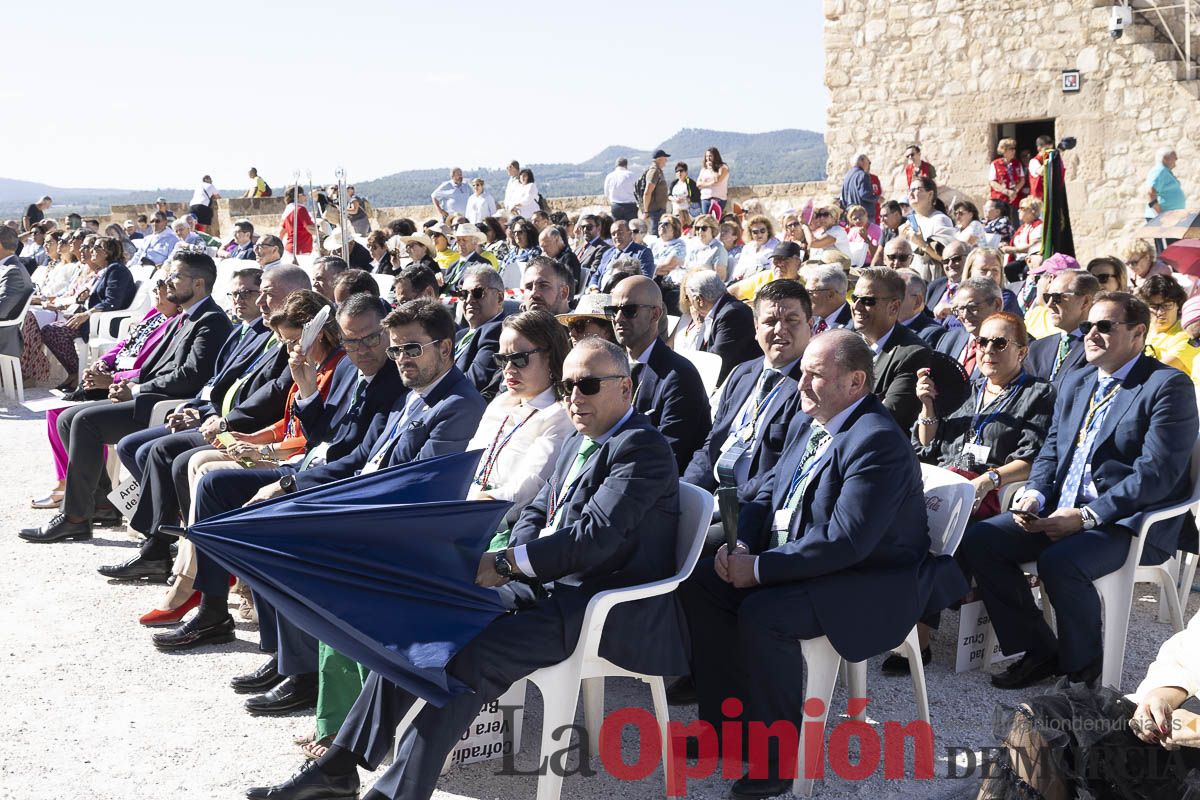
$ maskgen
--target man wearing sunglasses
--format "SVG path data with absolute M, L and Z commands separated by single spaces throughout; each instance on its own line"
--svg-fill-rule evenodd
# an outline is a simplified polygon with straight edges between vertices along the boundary
M 706 389 L 695 366 L 658 339 L 659 322 L 664 313 L 661 291 L 655 281 L 643 276 L 631 276 L 617 284 L 612 293 L 612 305 L 605 309 L 613 321 L 614 333 L 619 345 L 624 348 L 630 361 L 633 384 L 633 406 L 640 413 L 645 414 L 666 438 L 676 456 L 677 474 L 682 474 L 711 429 L 711 415 Z
M 588 602 L 599 591 L 662 579 L 673 573 L 679 499 L 671 449 L 649 421 L 631 409 L 632 386 L 624 353 L 614 344 L 590 338 L 574 348 L 564 362 L 561 388 L 578 435 L 566 442 L 549 481 L 516 521 L 509 549 L 483 554 L 475 583 L 495 589 L 514 612 L 498 617 L 450 660 L 446 670 L 475 691 L 457 695 L 441 707 L 426 703 L 395 747 L 396 724 L 417 698 L 375 672 L 369 677 L 330 749 L 311 766 L 279 786 L 250 789 L 247 797 L 280 799 L 356 797 L 359 788 L 358 765 L 375 770 L 385 758 L 398 754 L 366 796 L 430 798 L 447 757 L 483 704 L 501 696 L 514 682 L 540 668 L 558 664 L 570 656 L 578 640 Z M 647 674 L 679 674 L 687 669 L 675 595 L 670 594 L 612 610 L 599 653 L 626 669 Z
M 907 327 L 932 347 L 945 330 L 927 310 L 926 305 L 927 283 L 916 271 L 906 268 L 896 269 L 897 274 L 905 281 L 905 297 L 900 310 L 899 316 L 901 324 Z
M 602 237 L 599 219 L 595 215 L 587 214 L 581 216 L 577 224 L 577 229 L 584 244 L 579 250 L 578 259 L 581 269 L 581 274 L 590 274 L 596 271 L 601 263 L 606 252 L 613 247 Z
M 1099 281 L 1090 273 L 1080 270 L 1066 270 L 1056 276 L 1041 297 L 1048 311 L 1048 319 L 1058 332 L 1031 342 L 1025 365 L 1026 371 L 1035 376 L 1052 382 L 1056 390 L 1060 389 L 1065 378 L 1072 372 L 1087 365 L 1084 352 L 1083 333 L 1079 329 L 1080 323 L 1087 319 L 1096 296 L 1101 290 Z
M 947 245 L 942 254 L 942 267 L 945 274 L 938 277 L 928 283 L 926 304 L 935 318 L 947 327 L 959 327 L 951 306 L 959 287 L 965 266 L 966 258 L 970 251 L 970 246 L 960 241 L 956 240 Z M 905 264 L 893 264 L 898 267 L 911 265 L 912 248 L 910 244 L 908 250 L 910 257 Z
M 1071 372 L 1063 381 L 1050 431 L 1032 467 L 1026 487 L 1016 497 L 1012 512 L 995 516 L 968 529 L 959 550 L 975 579 L 1004 653 L 1024 652 L 1024 657 L 991 679 L 997 688 L 1024 688 L 1053 675 L 1067 675 L 1072 682 L 1094 684 L 1103 672 L 1100 601 L 1092 582 L 1121 568 L 1149 510 L 1181 503 L 1190 493 L 1189 461 L 1198 430 L 1195 392 L 1187 375 L 1143 354 L 1151 316 L 1146 304 L 1129 293 L 1099 293 L 1081 328 L 1088 367 Z M 1152 525 L 1145 540 L 1141 564 L 1161 564 L 1178 549 L 1182 519 L 1179 515 Z M 1056 636 L 1034 603 L 1021 564 L 1033 561 L 1059 621 Z
M 476 265 L 467 269 L 458 295 L 466 325 L 458 331 L 454 338 L 453 351 L 454 363 L 481 392 L 488 390 L 498 370 L 493 357 L 499 351 L 499 341 L 503 320 L 507 315 L 504 305 L 504 282 L 497 271 L 488 266 Z M 496 394 L 494 386 L 485 398 L 490 400 Z
M 871 657 L 901 642 L 926 607 L 943 607 L 968 587 L 950 557 L 931 558 L 920 471 L 908 437 L 872 392 L 874 354 L 859 335 L 842 329 L 815 336 L 803 353 L 799 386 L 800 408 L 777 465 L 763 476 L 754 499 L 742 506 L 738 522 L 739 541 L 733 553 L 723 544 L 714 559 L 703 560 L 678 591 L 691 632 L 691 672 L 697 684 L 698 716 L 724 735 L 732 726 L 802 719 L 806 697 L 801 640 L 828 636 L 839 653 L 853 662 Z M 766 798 L 789 792 L 792 776 L 780 769 L 795 753 L 756 753 L 752 747 L 748 773 L 732 787 L 734 798 Z M 744 712 L 734 721 L 721 710 L 729 697 L 742 701 Z M 720 741 L 719 752 L 738 752 L 736 743 Z M 738 768 L 727 762 L 722 771 Z
M 921 403 L 916 394 L 918 371 L 930 366 L 930 349 L 927 343 L 897 320 L 906 290 L 904 279 L 889 267 L 870 267 L 861 270 L 852 297 L 852 307 L 856 330 L 870 346 L 875 358 L 873 391 L 903 430 L 911 430 L 921 409 Z
M 977 376 L 977 349 L 976 340 L 980 326 L 987 317 L 1002 310 L 1003 299 L 1000 288 L 992 280 L 985 278 L 972 278 L 960 284 L 951 306 L 952 314 L 961 324 L 948 330 L 937 339 L 935 349 L 956 359 L 972 379 Z

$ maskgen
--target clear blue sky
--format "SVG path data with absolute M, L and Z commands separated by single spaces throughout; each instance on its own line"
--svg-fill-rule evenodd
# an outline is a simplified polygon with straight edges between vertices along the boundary
M 650 148 L 683 127 L 759 132 L 785 128 L 824 130 L 827 93 L 824 89 L 821 0 L 761 0 L 748 6 L 713 2 L 496 3 L 471 0 L 455 3 L 346 0 L 331 2 L 256 0 L 121 5 L 69 0 L 48 5 L 21 3 L 6 8 L 5 60 L 11 67 L 0 91 L 9 113 L 0 129 L 0 176 L 74 187 L 192 187 L 205 172 L 222 188 L 241 188 L 251 164 L 274 186 L 283 187 L 297 169 L 328 181 L 336 165 L 344 166 L 352 182 L 405 169 L 449 165 L 497 167 L 514 157 L 524 162 L 580 161 L 611 145 Z

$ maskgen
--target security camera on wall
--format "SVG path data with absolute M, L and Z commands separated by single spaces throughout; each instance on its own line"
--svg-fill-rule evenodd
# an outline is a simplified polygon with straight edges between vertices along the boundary
M 1114 5 L 1111 10 L 1109 29 L 1110 36 L 1114 39 L 1121 38 L 1126 28 L 1132 25 L 1132 9 L 1127 5 Z

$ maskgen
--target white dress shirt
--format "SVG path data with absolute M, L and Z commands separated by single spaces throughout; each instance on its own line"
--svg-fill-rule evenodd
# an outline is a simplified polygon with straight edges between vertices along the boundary
M 604 181 L 604 193 L 611 205 L 619 203 L 625 204 L 636 202 L 634 188 L 636 183 L 636 179 L 632 172 L 626 168 L 618 167 L 607 175 Z

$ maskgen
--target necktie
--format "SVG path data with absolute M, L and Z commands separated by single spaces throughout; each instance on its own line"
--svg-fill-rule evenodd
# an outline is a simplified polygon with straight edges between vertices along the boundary
M 758 428 L 757 421 L 765 410 L 764 406 L 772 390 L 782 379 L 782 373 L 772 368 L 765 368 L 760 376 L 757 389 L 753 395 L 748 397 L 740 411 L 738 420 L 730 432 L 714 470 L 719 483 L 724 486 L 737 486 L 748 477 L 749 465 L 749 454 L 756 441 Z
M 638 362 L 632 365 L 631 372 L 631 378 L 633 386 L 633 391 L 632 404 L 636 406 L 639 394 L 641 378 L 646 366 L 645 362 Z
M 1082 487 L 1097 433 L 1107 413 L 1109 402 L 1119 388 L 1119 382 L 1115 377 L 1110 376 L 1101 379 L 1089 403 L 1089 407 L 1076 440 L 1076 445 L 1066 479 L 1059 497 L 1058 509 L 1075 507 Z
M 556 507 L 552 515 L 552 524 L 547 527 L 557 528 L 564 511 L 564 504 L 567 491 L 582 472 L 590 456 L 601 446 L 589 437 L 584 436 L 578 452 L 565 478 L 557 500 Z
M 785 508 L 794 511 L 799 505 L 804 495 L 812 468 L 820 454 L 824 443 L 830 439 L 830 435 L 819 423 L 813 422 L 811 434 L 793 478 L 791 491 L 786 499 Z M 780 531 L 778 544 L 784 544 L 789 531 Z
M 456 359 L 462 355 L 469 347 L 476 333 L 475 329 L 471 329 L 466 332 L 455 347 L 454 355 Z
M 828 325 L 824 317 L 820 317 L 814 325 L 813 328 L 813 336 L 824 332 L 828 329 Z
M 974 337 L 970 337 L 967 345 L 964 350 L 963 359 L 963 367 L 968 376 L 972 374 L 975 368 L 976 362 L 976 341 Z
M 755 402 L 756 407 L 761 406 L 765 399 L 782 378 L 782 373 L 778 370 L 769 367 L 764 369 L 760 379 L 760 383 Z
M 1056 356 L 1050 376 L 1052 381 L 1057 375 L 1068 354 L 1072 338 L 1069 333 L 1062 333 Z
M 352 416 L 356 415 L 360 409 L 365 397 L 368 385 L 367 380 L 365 376 L 361 376 L 358 380 L 349 413 Z
M 948 283 L 947 286 L 945 298 L 945 302 L 948 303 L 952 301 L 958 287 L 957 283 Z

